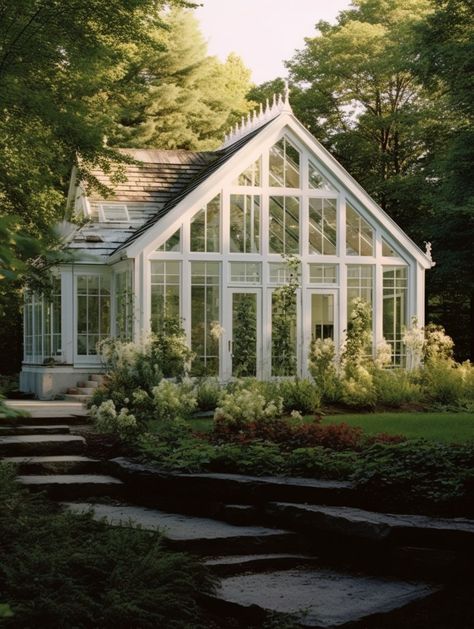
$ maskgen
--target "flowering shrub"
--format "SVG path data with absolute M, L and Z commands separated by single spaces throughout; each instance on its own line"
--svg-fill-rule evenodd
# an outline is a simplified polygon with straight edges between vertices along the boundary
M 430 364 L 441 361 L 452 361 L 454 342 L 445 332 L 444 327 L 430 323 L 425 328 L 425 338 L 423 348 L 425 364 Z
M 161 420 L 173 420 L 177 418 L 185 419 L 190 416 L 197 406 L 196 394 L 193 386 L 191 382 L 176 383 L 166 380 L 162 380 L 159 385 L 153 388 L 152 392 L 154 412 L 154 418 Z
M 196 389 L 197 406 L 200 411 L 208 411 L 215 410 L 222 394 L 222 389 L 217 378 L 204 378 L 198 382 Z
M 371 408 L 375 406 L 377 398 L 372 373 L 365 367 L 359 364 L 355 364 L 346 370 L 345 376 L 341 381 L 341 399 L 347 406 L 361 408 Z
M 414 379 L 412 372 L 408 372 L 402 369 L 387 370 L 379 369 L 374 371 L 373 378 L 375 387 L 377 403 L 386 406 L 394 408 L 398 408 L 405 404 L 422 402 L 423 397 L 421 386 Z
M 308 362 L 308 368 L 324 401 L 329 402 L 335 402 L 339 397 L 339 382 L 336 365 L 336 348 L 333 340 L 329 338 L 323 339 L 317 339 L 312 342 Z
M 283 411 L 283 401 L 281 397 L 278 397 L 274 400 L 267 402 L 264 396 L 255 388 L 246 389 L 238 388 L 233 392 L 225 393 L 221 399 L 219 407 L 217 407 L 214 416 L 214 421 L 218 423 L 223 423 L 239 427 L 246 424 L 260 420 L 272 419 L 281 416 Z
M 315 385 L 311 381 L 303 379 L 292 379 L 290 380 L 283 380 L 279 383 L 278 392 L 283 401 L 283 408 L 285 412 L 298 411 L 304 414 L 311 414 L 317 412 L 320 406 L 321 401 L 321 397 Z
M 137 436 L 139 429 L 135 416 L 130 414 L 127 408 L 122 408 L 118 414 L 113 400 L 106 400 L 98 407 L 94 405 L 91 408 L 91 416 L 94 420 L 95 426 L 99 431 L 118 435 L 120 439 L 126 441 L 134 439 Z
M 424 329 L 419 326 L 418 323 L 417 317 L 413 317 L 410 327 L 404 330 L 402 340 L 406 349 L 406 366 L 408 370 L 412 370 L 419 369 L 421 366 L 423 358 L 423 350 L 425 342 Z

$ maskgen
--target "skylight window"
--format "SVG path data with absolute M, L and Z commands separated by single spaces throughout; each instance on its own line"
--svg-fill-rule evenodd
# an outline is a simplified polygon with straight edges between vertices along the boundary
M 100 207 L 101 220 L 105 222 L 129 222 L 130 220 L 128 210 L 126 205 L 122 204 L 102 204 Z

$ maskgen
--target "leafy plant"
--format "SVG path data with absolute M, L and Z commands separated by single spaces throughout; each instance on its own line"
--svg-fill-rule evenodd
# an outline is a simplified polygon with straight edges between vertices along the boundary
M 278 389 L 279 393 L 283 400 L 283 410 L 288 413 L 294 410 L 298 411 L 304 414 L 311 414 L 316 412 L 320 407 L 321 397 L 316 387 L 311 381 L 303 379 L 296 379 L 292 380 L 282 380 L 279 384 Z
M 152 391 L 154 411 L 154 418 L 162 421 L 167 420 L 184 419 L 190 416 L 196 408 L 197 404 L 196 393 L 191 382 L 176 383 L 166 380 L 162 380 L 158 386 L 154 387 Z
M 287 284 L 277 287 L 272 294 L 272 374 L 276 376 L 294 376 L 296 372 L 297 361 L 296 350 L 296 340 L 295 336 L 297 311 L 296 294 L 299 284 L 299 259 L 295 256 L 283 256 L 289 268 L 289 280 Z

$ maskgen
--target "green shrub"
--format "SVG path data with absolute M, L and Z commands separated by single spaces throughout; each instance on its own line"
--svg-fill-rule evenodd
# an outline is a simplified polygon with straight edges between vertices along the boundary
M 377 403 L 389 407 L 398 408 L 405 404 L 420 402 L 423 396 L 421 386 L 413 381 L 413 377 L 411 373 L 401 369 L 395 369 L 391 370 L 383 369 L 377 369 L 374 373 L 373 378 L 375 389 Z
M 133 441 L 139 432 L 139 427 L 134 415 L 130 414 L 127 408 L 122 408 L 118 414 L 113 400 L 108 400 L 103 402 L 99 407 L 93 405 L 90 410 L 91 416 L 98 431 L 103 433 L 116 434 L 122 441 Z
M 451 361 L 431 361 L 426 365 L 421 374 L 421 378 L 426 395 L 429 400 L 440 405 L 454 407 L 458 406 L 461 407 L 474 400 L 474 369 L 470 362 L 468 361 L 460 365 Z
M 115 629 L 119 627 L 198 629 L 206 626 L 197 601 L 200 592 L 209 592 L 213 585 L 206 572 L 193 558 L 163 549 L 159 533 L 136 529 L 109 527 L 103 522 L 95 522 L 90 514 L 80 515 L 64 512 L 38 494 L 31 494 L 14 482 L 14 471 L 0 463 L 0 588 L 3 603 L 11 608 L 14 616 L 2 618 L 2 627 L 96 627 Z
M 295 379 L 293 380 L 284 380 L 279 383 L 279 394 L 283 401 L 283 408 L 285 412 L 298 411 L 304 414 L 313 414 L 319 410 L 321 401 L 321 397 L 315 385 L 308 380 Z
M 218 405 L 221 396 L 223 392 L 223 390 L 217 378 L 204 378 L 199 381 L 196 388 L 197 408 L 201 411 L 213 411 Z
M 337 402 L 340 398 L 340 384 L 336 366 L 336 348 L 333 340 L 328 338 L 326 339 L 317 339 L 312 342 L 308 362 L 309 371 L 322 398 L 326 402 Z
M 154 387 L 152 391 L 154 412 L 154 417 L 160 421 L 169 420 L 173 420 L 179 418 L 183 419 L 187 418 L 193 413 L 197 406 L 196 392 L 191 382 L 176 383 L 166 380 L 162 380 L 158 386 Z
M 258 387 L 251 388 L 237 388 L 232 392 L 226 392 L 222 397 L 214 415 L 214 422 L 225 423 L 236 426 L 244 425 L 251 422 L 279 417 L 283 414 L 283 402 L 281 396 L 271 401 L 266 401 L 264 395 L 258 391 Z
M 359 408 L 373 408 L 376 403 L 376 390 L 371 372 L 362 365 L 352 365 L 350 369 L 346 369 L 345 373 L 341 381 L 341 399 L 343 403 L 350 407 Z
M 297 448 L 289 452 L 285 461 L 286 468 L 294 475 L 327 479 L 347 479 L 354 471 L 357 458 L 357 453 L 350 451 L 338 452 L 319 446 L 314 447 L 309 447 Z
M 366 449 L 359 459 L 353 480 L 360 489 L 364 489 L 371 499 L 409 505 L 418 509 L 432 505 L 450 504 L 460 499 L 465 499 L 474 479 L 474 444 L 461 445 L 434 443 L 420 440 L 393 444 L 376 444 Z

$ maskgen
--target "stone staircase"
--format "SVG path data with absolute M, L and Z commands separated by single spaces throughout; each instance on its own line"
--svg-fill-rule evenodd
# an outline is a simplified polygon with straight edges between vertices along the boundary
M 170 548 L 196 554 L 221 581 L 216 594 L 202 601 L 219 618 L 234 618 L 244 627 L 258 625 L 273 612 L 299 614 L 301 627 L 396 627 L 407 623 L 385 625 L 394 614 L 410 614 L 421 606 L 424 616 L 429 619 L 430 609 L 450 581 L 470 575 L 474 550 L 474 520 L 376 513 L 362 507 L 351 483 L 224 474 L 183 474 L 167 472 L 123 459 L 100 461 L 87 455 L 87 444 L 83 436 L 75 434 L 77 418 L 55 418 L 51 422 L 45 417 L 26 420 L 22 423 L 0 424 L 0 457 L 18 467 L 18 480 L 33 490 L 42 490 L 74 512 L 91 511 L 97 519 L 105 519 L 113 526 L 139 526 L 146 530 L 160 530 Z
M 68 388 L 67 393 L 63 396 L 65 401 L 86 402 L 90 400 L 95 389 L 103 383 L 106 376 L 102 374 L 91 374 L 86 381 L 79 381 L 76 387 L 72 387 Z

